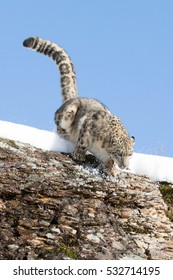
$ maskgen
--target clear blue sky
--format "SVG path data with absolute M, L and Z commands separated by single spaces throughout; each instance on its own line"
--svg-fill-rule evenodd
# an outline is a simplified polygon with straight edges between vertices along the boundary
M 0 15 L 1 37 L 0 60 L 1 77 L 0 90 L 0 119 L 28 125 L 50 131 L 54 129 L 54 113 L 61 104 L 59 74 L 55 64 L 49 58 L 25 48 L 22 45 L 23 40 L 30 36 L 38 36 L 55 42 L 64 47 L 72 59 L 76 69 L 78 86 L 80 96 L 97 98 L 105 104 L 115 114 L 119 116 L 128 129 L 129 133 L 136 137 L 135 152 L 155 154 L 173 157 L 173 28 L 173 0 L 89 0 L 85 1 L 79 0 L 36 0 L 0 0 Z

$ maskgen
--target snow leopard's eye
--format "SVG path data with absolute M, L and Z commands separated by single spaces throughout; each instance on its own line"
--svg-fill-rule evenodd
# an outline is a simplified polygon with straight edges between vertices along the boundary
M 120 151 L 116 151 L 116 155 L 120 157 L 122 157 L 122 153 Z

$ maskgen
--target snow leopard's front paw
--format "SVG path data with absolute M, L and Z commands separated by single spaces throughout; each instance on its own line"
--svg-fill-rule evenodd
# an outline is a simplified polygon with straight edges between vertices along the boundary
M 83 153 L 83 151 L 78 150 L 80 149 L 75 149 L 72 154 L 73 159 L 79 161 L 85 161 L 85 153 Z
M 113 176 L 115 177 L 117 175 L 118 171 L 115 166 L 114 161 L 115 160 L 110 159 L 105 162 L 100 164 L 100 167 L 103 172 L 107 175 L 109 176 Z

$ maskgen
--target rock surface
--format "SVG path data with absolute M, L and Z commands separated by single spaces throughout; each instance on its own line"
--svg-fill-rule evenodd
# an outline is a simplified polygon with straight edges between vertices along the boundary
M 0 235 L 0 259 L 123 259 L 173 259 L 173 229 L 170 221 L 166 214 L 168 208 L 163 199 L 157 184 L 153 182 L 147 177 L 124 172 L 120 172 L 115 178 L 106 178 L 94 168 L 89 168 L 87 164 L 83 166 L 76 163 L 67 155 L 40 150 L 28 145 L 0 138 L 0 222 L 1 226 Z

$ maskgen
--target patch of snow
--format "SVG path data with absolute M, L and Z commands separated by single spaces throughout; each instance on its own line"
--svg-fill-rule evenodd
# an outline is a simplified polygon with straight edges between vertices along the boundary
M 0 137 L 7 138 L 11 140 L 19 141 L 20 142 L 27 143 L 35 147 L 50 151 L 57 151 L 62 152 L 71 153 L 74 147 L 74 145 L 68 141 L 61 138 L 56 132 L 52 132 L 41 130 L 27 126 L 13 123 L 4 121 L 0 121 Z M 145 175 L 149 176 L 152 180 L 157 181 L 165 181 L 173 183 L 173 158 L 151 155 L 135 153 L 134 154 L 130 161 L 130 166 L 131 172 L 141 175 Z M 96 168 L 95 172 L 97 173 L 98 171 Z
M 164 157 L 162 156 L 150 155 L 146 154 L 134 153 L 133 156 L 130 161 L 130 169 L 135 173 L 141 175 L 146 175 L 150 177 L 153 181 L 164 181 L 168 182 L 173 183 L 173 158 Z
M 4 121 L 0 121 L 0 137 L 7 138 L 11 140 L 19 141 L 20 142 L 27 143 L 37 148 L 50 151 L 56 151 L 70 153 L 72 152 L 74 145 L 70 142 L 61 138 L 56 132 L 51 132 L 34 128 L 29 126 L 18 124 L 13 123 Z

